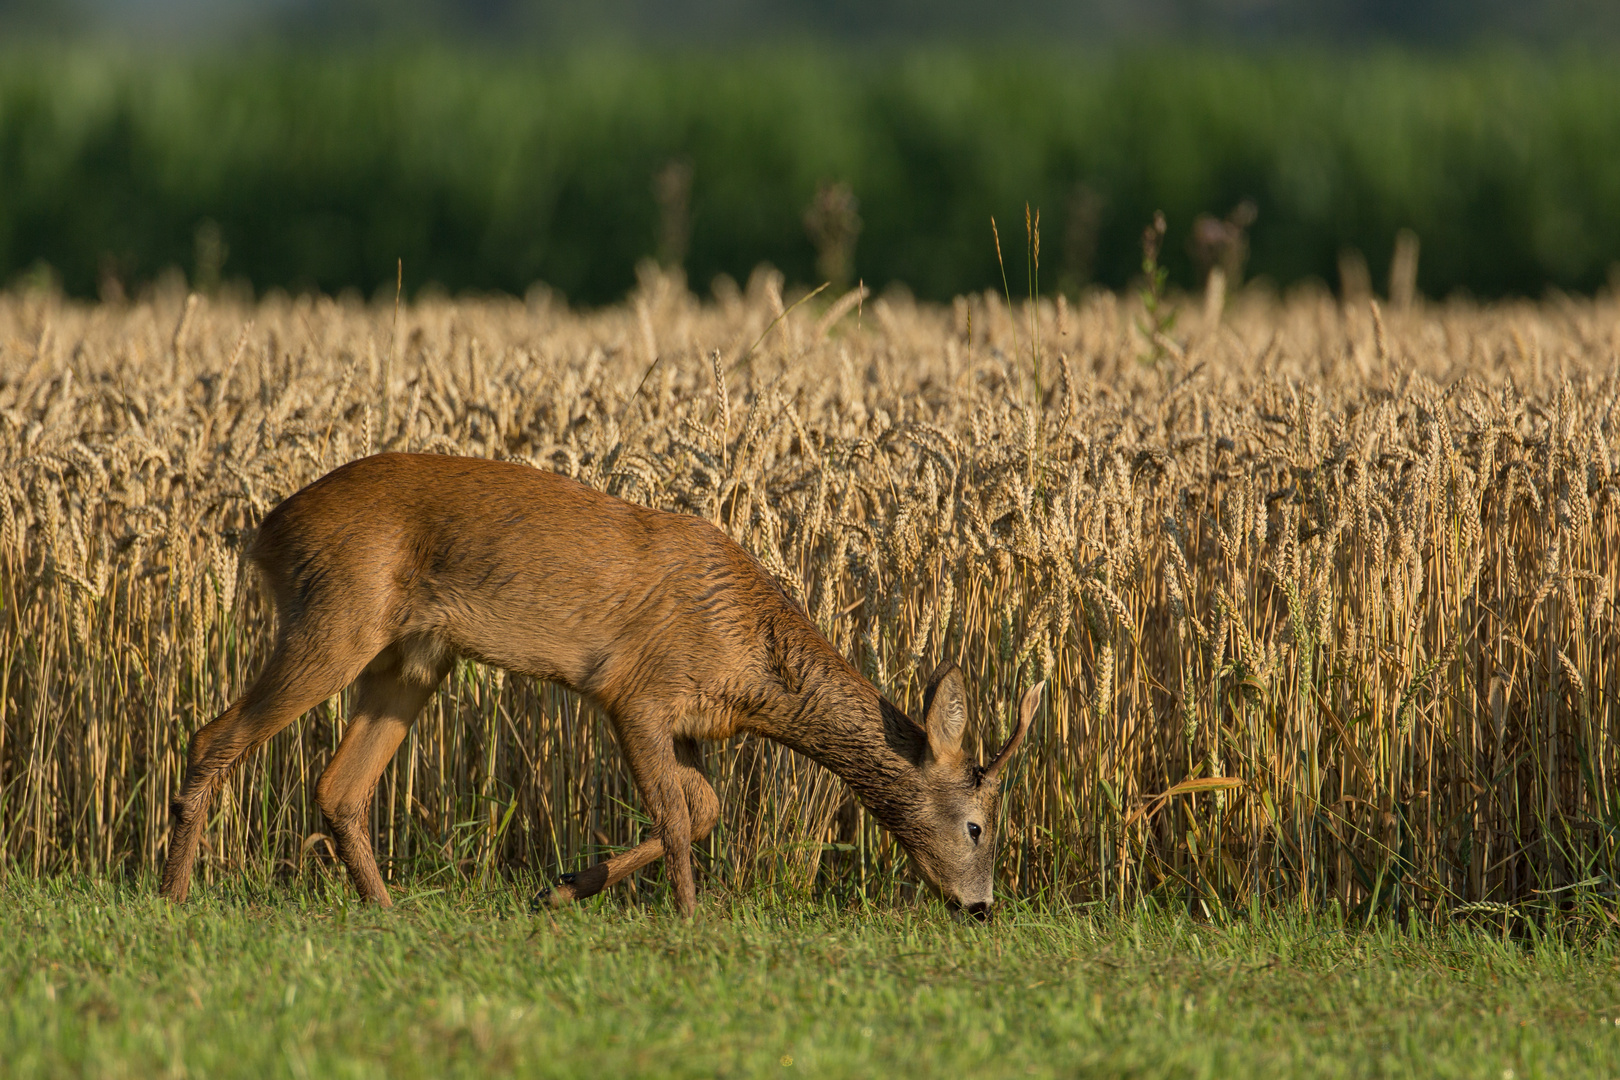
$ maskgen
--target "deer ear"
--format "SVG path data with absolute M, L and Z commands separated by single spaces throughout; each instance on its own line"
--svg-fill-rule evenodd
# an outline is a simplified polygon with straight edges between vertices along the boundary
M 960 668 L 947 662 L 939 667 L 932 676 L 924 698 L 924 723 L 931 755 L 937 759 L 959 753 L 966 724 L 966 692 Z
M 1046 684 L 1044 680 L 1025 692 L 1020 703 L 1018 725 L 1010 739 L 983 774 L 983 782 L 994 783 L 1001 770 L 1010 759 L 1026 736 L 1035 713 L 1038 708 L 1043 690 Z

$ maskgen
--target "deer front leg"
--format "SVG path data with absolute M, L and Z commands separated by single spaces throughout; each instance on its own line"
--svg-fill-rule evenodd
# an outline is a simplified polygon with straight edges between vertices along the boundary
M 628 850 L 617 854 L 578 873 L 563 875 L 556 887 L 543 892 L 534 900 L 537 906 L 546 905 L 558 907 L 593 896 L 664 856 L 664 840 L 659 836 L 647 840 Z M 694 740 L 682 739 L 675 742 L 676 772 L 680 783 L 682 798 L 690 824 L 689 843 L 701 841 L 709 835 L 719 821 L 719 804 L 717 796 L 702 770 L 700 746 Z M 690 858 L 688 853 L 687 869 L 690 876 Z
M 660 844 L 677 909 L 682 915 L 689 916 L 695 909 L 696 903 L 690 856 L 692 823 L 680 781 L 680 765 L 665 726 L 658 723 L 637 724 L 622 722 L 618 725 L 621 745 L 646 807 L 653 819 L 656 838 Z
M 695 912 L 696 904 L 695 886 L 691 857 L 692 830 L 689 812 L 677 784 L 665 783 L 664 788 L 663 811 L 657 824 L 663 845 L 667 875 L 673 889 L 678 912 L 684 917 L 689 917 Z

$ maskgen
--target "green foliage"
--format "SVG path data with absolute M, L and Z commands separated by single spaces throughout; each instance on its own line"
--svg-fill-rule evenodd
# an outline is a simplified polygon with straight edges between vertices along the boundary
M 661 249 L 655 178 L 672 162 L 691 163 L 686 268 L 695 284 L 769 260 L 800 282 L 814 278 L 816 252 L 804 228 L 805 209 L 827 183 L 848 183 L 863 221 L 851 274 L 873 284 L 904 281 L 920 296 L 941 298 L 1000 282 L 983 224 L 991 213 L 1012 221 L 1025 202 L 1044 209 L 1050 239 L 1045 288 L 1127 284 L 1137 275 L 1140 228 L 1161 208 L 1171 224 L 1162 259 L 1175 283 L 1196 287 L 1185 241 L 1194 217 L 1255 201 L 1250 271 L 1286 283 L 1313 276 L 1334 283 L 1341 248 L 1359 247 L 1375 268 L 1386 265 L 1397 229 L 1410 226 L 1423 238 L 1420 287 L 1437 296 L 1462 287 L 1482 295 L 1602 286 L 1620 246 L 1620 67 L 1605 57 L 1483 53 L 1454 58 L 1156 51 L 1105 58 L 1083 53 L 930 51 L 879 55 L 777 50 L 725 54 L 372 52 L 355 56 L 263 52 L 175 61 L 36 47 L 0 59 L 0 280 L 48 263 L 70 293 L 93 295 L 101 281 L 141 282 L 174 265 L 196 281 L 247 279 L 257 287 L 390 290 L 398 257 L 410 283 L 517 292 L 541 279 L 579 301 L 608 301 L 632 286 L 636 261 Z
M 0 1059 L 13 1079 L 68 1075 L 345 1076 L 964 1076 L 1611 1076 L 1620 1063 L 1611 938 L 1506 940 L 1489 930 L 1349 932 L 1332 922 L 1285 915 L 1214 925 L 1151 912 L 1123 918 L 1079 910 L 1010 909 L 987 928 L 952 924 L 934 909 L 849 912 L 820 907 L 708 901 L 689 924 L 659 905 L 618 907 L 603 899 L 555 916 L 530 916 L 513 892 L 404 891 L 394 912 L 346 906 L 341 888 L 203 895 L 187 908 L 168 907 L 142 885 L 14 878 L 0 887 Z

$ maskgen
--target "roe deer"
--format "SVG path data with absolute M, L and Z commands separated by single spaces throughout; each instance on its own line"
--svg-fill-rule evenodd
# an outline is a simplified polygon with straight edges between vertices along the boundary
M 389 453 L 350 462 L 286 499 L 266 516 L 249 551 L 269 588 L 279 620 L 273 652 L 248 691 L 192 737 L 161 886 L 164 897 L 184 901 L 209 804 L 231 766 L 309 709 L 354 684 L 353 713 L 339 747 L 317 784 L 317 798 L 356 888 L 365 900 L 391 903 L 370 847 L 368 812 L 377 780 L 417 714 L 458 656 L 563 684 L 603 707 L 655 825 L 652 838 L 562 881 L 550 894 L 554 905 L 590 896 L 662 856 L 682 914 L 696 907 L 689 846 L 718 822 L 719 801 L 701 770 L 697 742 L 749 732 L 779 741 L 837 773 L 900 843 L 954 911 L 984 918 L 991 906 L 1000 772 L 1026 735 L 1043 687 L 1024 693 L 1016 729 L 996 758 L 982 769 L 961 748 L 968 705 L 960 669 L 943 664 L 928 685 L 920 726 L 889 702 L 832 647 L 755 559 L 702 518 L 635 506 L 558 475 L 518 464 L 470 458 Z

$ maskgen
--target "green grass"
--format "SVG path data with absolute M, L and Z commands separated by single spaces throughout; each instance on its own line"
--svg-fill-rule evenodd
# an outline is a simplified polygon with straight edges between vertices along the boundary
M 521 890 L 401 891 L 392 913 L 348 906 L 337 888 L 206 891 L 183 910 L 156 901 L 148 886 L 12 878 L 0 887 L 0 1060 L 8 1077 L 83 1075 L 304 1076 L 678 1075 L 1389 1076 L 1543 1077 L 1611 1076 L 1620 1071 L 1620 986 L 1613 938 L 1541 936 L 1515 942 L 1483 929 L 1350 931 L 1322 919 L 1275 917 L 1217 927 L 1159 914 L 1121 919 L 1094 912 L 1009 908 L 988 928 L 952 924 L 935 906 L 858 912 L 765 900 L 743 904 L 710 897 L 690 924 L 661 907 L 597 902 L 553 916 L 530 916 Z

